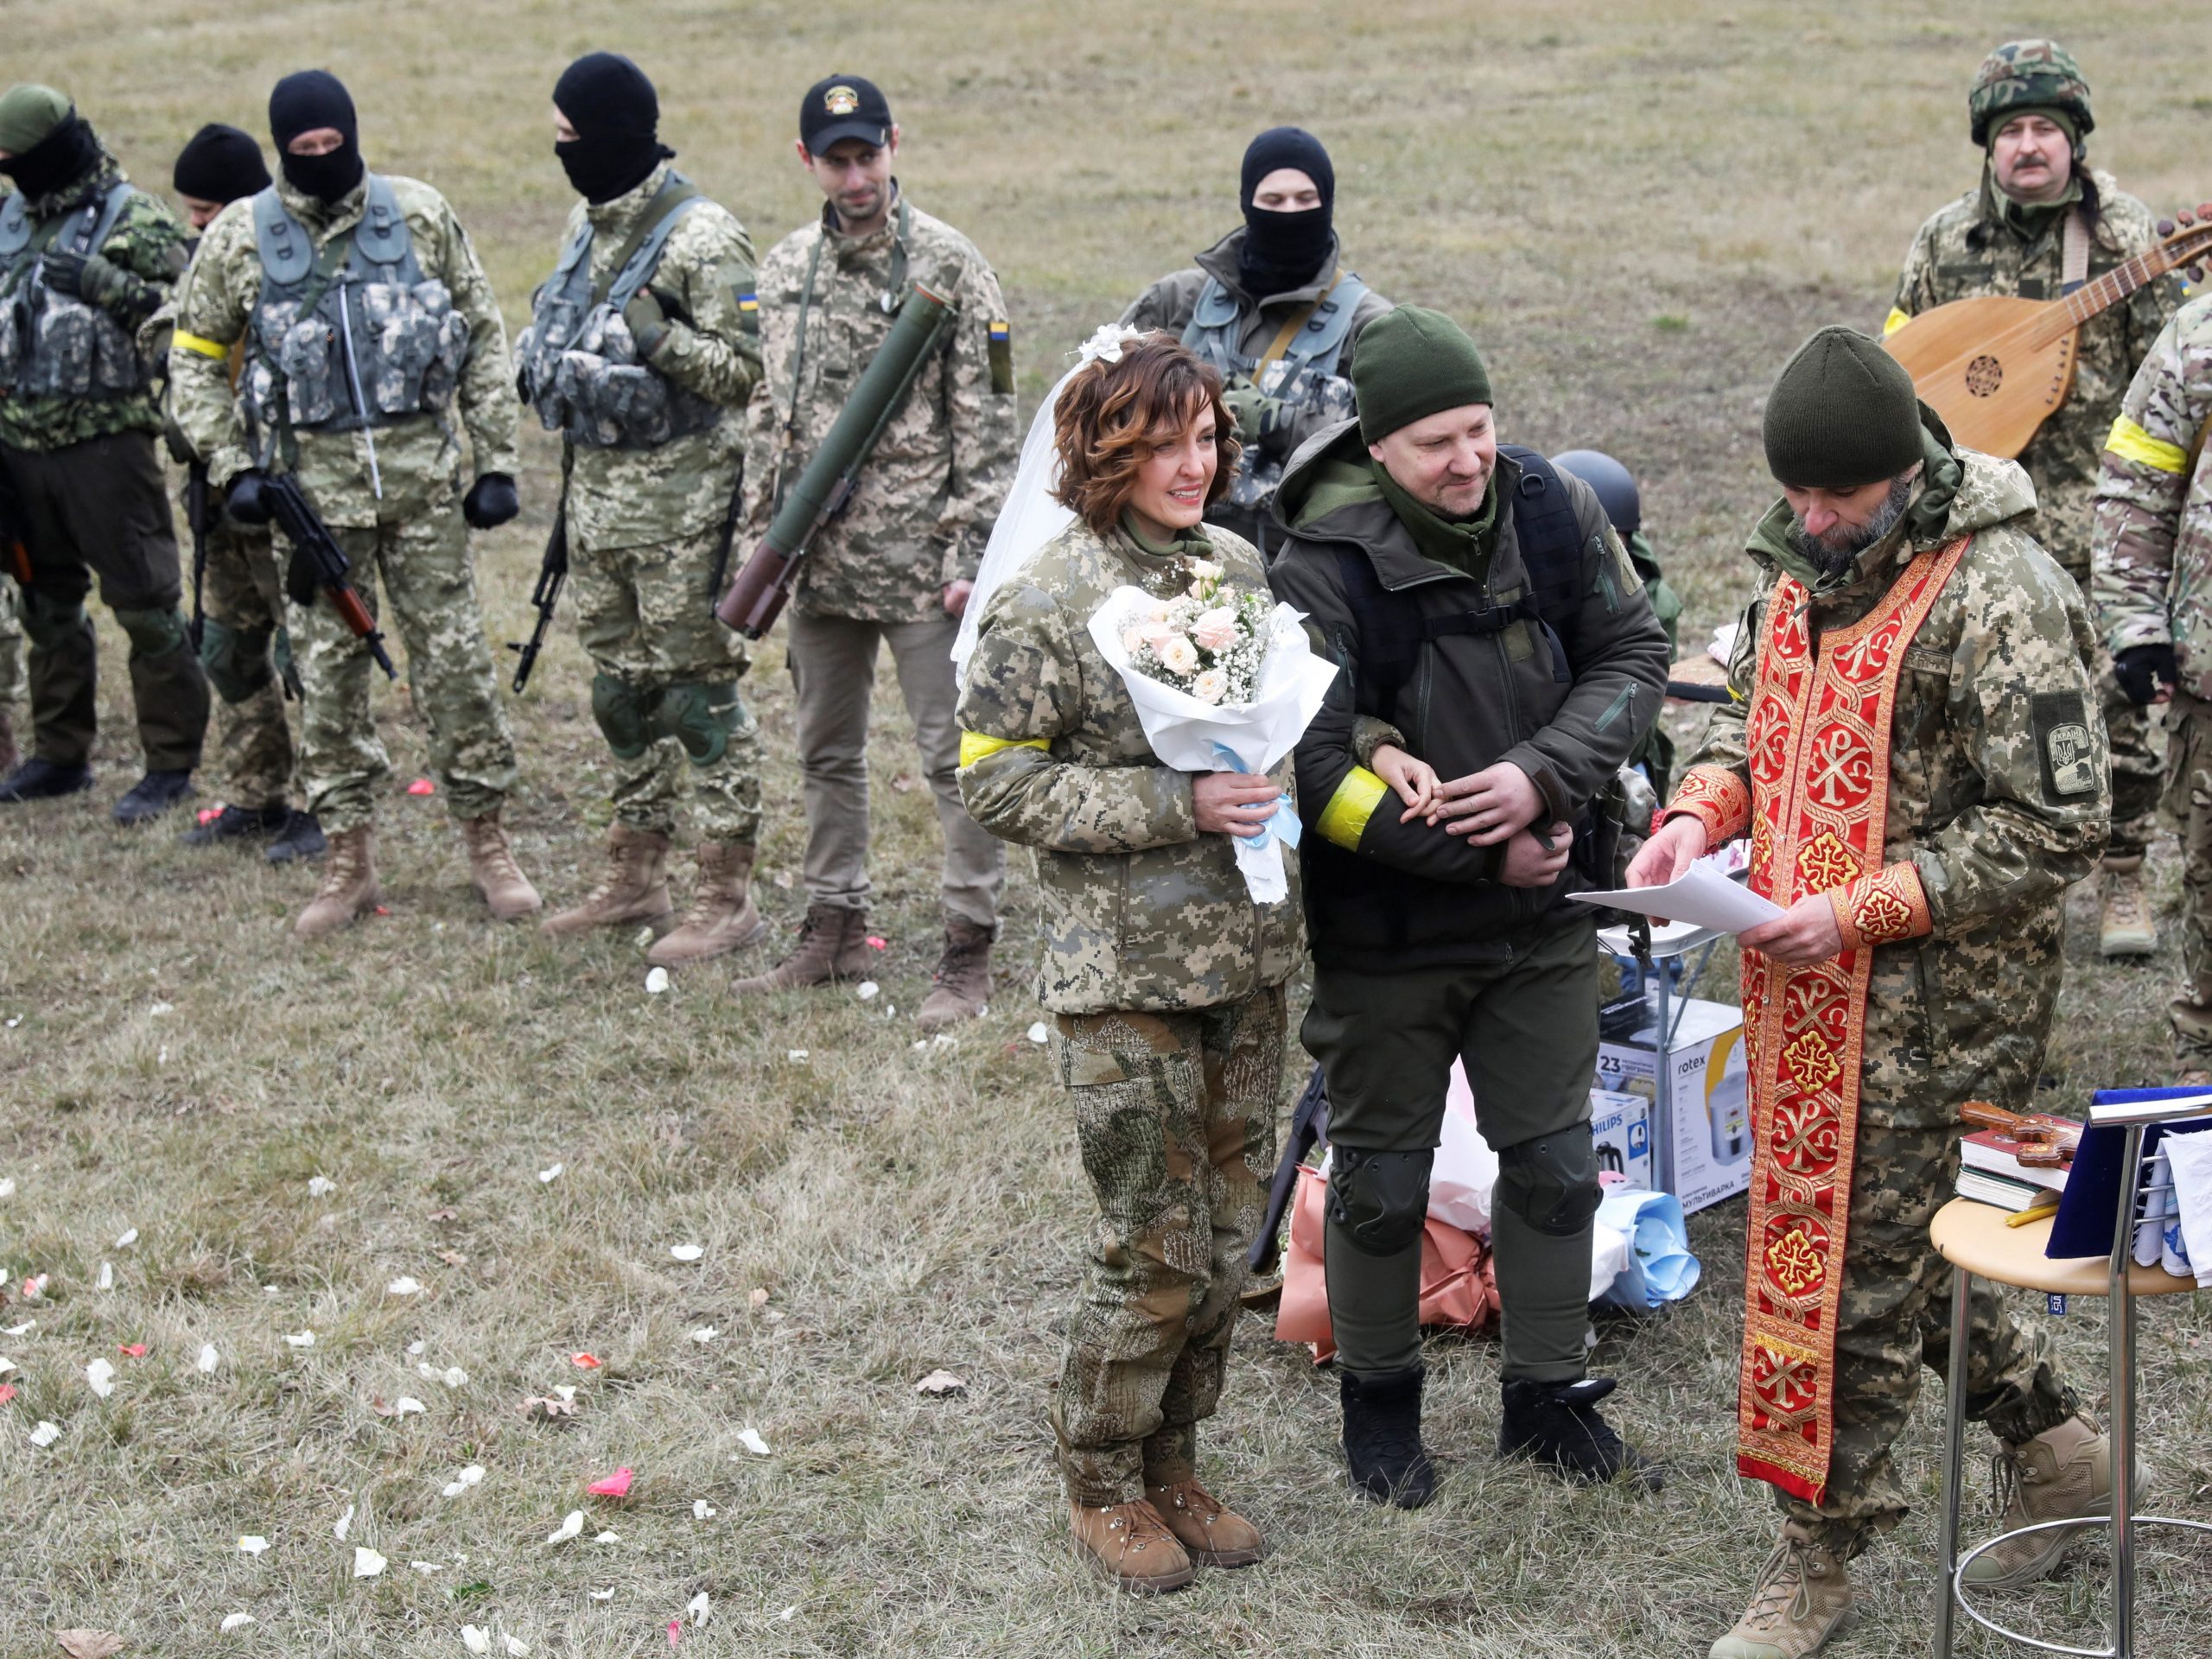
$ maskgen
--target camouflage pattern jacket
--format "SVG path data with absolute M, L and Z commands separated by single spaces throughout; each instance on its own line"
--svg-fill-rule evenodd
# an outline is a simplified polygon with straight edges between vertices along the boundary
M 749 410 L 744 486 L 748 540 L 764 533 L 785 489 L 812 456 L 894 321 L 883 302 L 902 262 L 905 279 L 951 298 L 957 315 L 860 475 L 846 509 L 821 531 L 806 558 L 793 602 L 801 613 L 893 623 L 943 618 L 943 586 L 973 577 L 1014 471 L 1018 445 L 1014 385 L 1004 302 L 992 269 L 966 237 L 897 196 L 885 229 L 855 238 L 832 229 L 832 208 L 771 249 L 758 273 L 762 374 Z M 903 211 L 911 221 L 901 258 L 898 230 Z
M 2017 458 L 2032 484 L 2037 503 L 2037 538 L 2068 573 L 2086 587 L 2090 575 L 2090 525 L 2101 448 L 2126 387 L 2180 294 L 2174 277 L 2150 283 L 2080 329 L 2076 372 L 2068 399 L 2043 425 Z M 2062 294 L 2064 213 L 2053 213 L 2033 239 L 2024 239 L 2003 214 L 2000 195 L 1985 168 L 1984 184 L 1938 211 L 1920 228 L 1908 254 L 1885 333 L 1892 332 L 1916 315 L 1959 299 L 1988 296 L 2052 301 Z M 2090 245 L 2088 270 L 2092 280 L 2157 242 L 2153 217 L 2142 202 L 2121 191 L 2109 174 L 2091 170 L 2101 210 Z
M 1925 896 L 1929 930 L 1921 937 L 1876 946 L 1867 1007 L 1861 1118 L 1903 1128 L 1948 1128 L 1967 1097 L 2024 1109 L 2036 1085 L 2063 976 L 2063 895 L 2101 855 L 2110 815 L 2107 747 L 2092 674 L 2096 646 L 2082 594 L 2026 531 L 2036 498 L 2018 464 L 1961 448 L 1955 493 L 1943 511 L 1944 472 L 1896 531 L 1811 601 L 1814 639 L 1864 617 L 1894 582 L 1898 563 L 1970 535 L 1966 551 L 1904 654 L 1892 708 L 1884 864 L 1910 861 Z M 1696 810 L 1718 844 L 1747 828 L 1751 791 L 1745 729 L 1768 596 L 1783 569 L 1811 586 L 1819 578 L 1787 545 L 1789 508 L 1779 502 L 1756 527 L 1747 552 L 1759 569 L 1758 590 L 1743 612 L 1729 683 L 1736 701 L 1715 709 L 1684 787 L 1694 789 L 1702 770 L 1727 776 L 1695 806 L 1681 795 L 1669 810 Z M 1946 454 L 1931 434 L 1931 457 Z
M 1035 848 L 1046 945 L 1038 995 L 1046 1010 L 1067 1014 L 1201 1008 L 1236 1001 L 1287 980 L 1302 957 L 1298 873 L 1291 858 L 1288 897 L 1271 906 L 1252 901 L 1226 836 L 1196 830 L 1191 774 L 1167 768 L 1155 757 L 1117 671 L 1096 652 L 1088 620 L 1115 588 L 1128 584 L 1166 598 L 1188 583 L 1186 562 L 1147 553 L 1119 531 L 1103 539 L 1078 521 L 1039 551 L 991 596 L 957 707 L 963 729 L 961 786 L 969 812 L 991 834 Z M 1235 535 L 1209 525 L 1205 532 L 1230 586 L 1266 592 L 1257 551 Z M 1272 774 L 1287 791 L 1293 769 L 1287 760 Z
M 2133 646 L 2171 642 L 2176 652 L 2181 689 L 2197 699 L 2212 699 L 2212 474 L 2200 462 L 2208 421 L 2212 421 L 2212 294 L 2186 304 L 2160 333 L 2128 391 L 2104 454 L 2096 504 L 2094 598 L 2107 645 L 2114 654 Z
M 136 279 L 134 291 L 124 296 L 114 320 L 125 334 L 135 334 L 147 316 L 160 308 L 187 264 L 187 232 L 163 201 L 140 190 L 132 194 L 99 253 Z M 27 450 L 51 450 L 121 431 L 159 432 L 162 421 L 151 388 L 132 395 L 81 398 L 22 397 L 0 393 L 0 442 Z M 128 176 L 103 148 L 99 162 L 69 186 L 28 204 L 34 224 L 33 247 L 42 244 L 55 219 L 100 197 Z
M 264 279 L 250 197 L 227 205 L 204 232 L 180 302 L 169 364 L 171 414 L 194 451 L 207 459 L 213 482 L 226 486 L 238 473 L 272 461 L 249 449 L 247 428 L 232 390 L 229 350 L 246 335 Z M 444 283 L 470 337 L 454 401 L 476 473 L 516 474 L 518 414 L 504 321 L 474 249 L 442 195 L 421 181 L 388 175 L 424 276 Z M 428 413 L 370 430 L 296 432 L 298 477 L 303 492 L 331 527 L 366 528 L 444 506 L 460 485 L 460 435 Z M 351 236 L 362 217 L 365 184 L 331 205 L 303 194 L 280 178 L 275 185 L 283 204 L 321 251 L 338 238 Z M 369 456 L 372 440 L 384 494 L 373 492 Z
M 647 365 L 688 391 L 734 411 L 743 411 L 760 378 L 759 332 L 754 302 L 754 251 L 741 221 L 719 205 L 705 204 L 685 213 L 670 236 L 648 287 L 671 313 L 669 331 Z M 744 416 L 735 412 L 705 431 L 692 433 L 651 449 L 577 448 L 568 483 L 568 526 L 580 546 L 610 550 L 676 541 L 720 525 L 728 509 L 744 451 Z M 618 255 L 667 179 L 665 162 L 635 189 L 603 204 L 578 203 L 564 231 L 563 243 L 588 217 L 594 233 L 589 275 L 594 283 L 612 280 Z

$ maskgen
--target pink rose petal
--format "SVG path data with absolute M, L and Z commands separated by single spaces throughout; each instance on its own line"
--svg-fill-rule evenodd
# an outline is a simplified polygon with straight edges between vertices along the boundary
M 625 1466 L 617 1469 L 613 1474 L 589 1484 L 586 1490 L 591 1495 L 619 1498 L 626 1497 L 632 1486 L 634 1473 L 631 1468 Z
M 417 778 L 407 786 L 406 793 L 412 797 L 428 797 L 434 794 L 435 786 L 429 778 Z
M 148 1351 L 148 1344 L 142 1343 L 118 1344 L 118 1351 L 127 1357 L 134 1358 L 143 1357 Z
M 673 1648 L 678 1645 L 681 1638 L 681 1618 L 671 1618 L 665 1628 L 669 1645 Z

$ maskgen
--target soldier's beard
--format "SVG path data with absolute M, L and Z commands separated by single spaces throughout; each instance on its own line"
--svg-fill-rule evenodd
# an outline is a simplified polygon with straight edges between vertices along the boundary
M 1916 474 L 1909 472 L 1892 480 L 1884 505 L 1866 524 L 1855 526 L 1840 523 L 1815 537 L 1806 530 L 1802 517 L 1795 516 L 1787 534 L 1789 545 L 1826 578 L 1843 573 L 1855 558 L 1889 535 L 1901 519 L 1911 499 Z

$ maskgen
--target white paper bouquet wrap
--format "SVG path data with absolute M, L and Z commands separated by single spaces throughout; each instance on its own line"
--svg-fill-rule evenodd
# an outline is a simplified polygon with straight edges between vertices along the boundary
M 1089 632 L 1100 652 L 1120 675 L 1155 755 L 1166 766 L 1180 771 L 1266 772 L 1289 754 L 1324 700 L 1337 669 L 1313 654 L 1298 611 L 1280 602 L 1264 618 L 1266 650 L 1249 701 L 1211 702 L 1145 674 L 1135 667 L 1126 638 L 1140 620 L 1155 611 L 1161 601 L 1132 585 L 1114 590 L 1089 621 Z M 1287 793 L 1256 837 L 1231 836 L 1236 863 L 1255 902 L 1278 903 L 1288 895 L 1283 848 L 1297 846 L 1301 827 Z

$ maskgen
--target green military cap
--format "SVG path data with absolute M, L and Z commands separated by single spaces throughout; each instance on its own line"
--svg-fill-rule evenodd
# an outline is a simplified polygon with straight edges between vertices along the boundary
M 48 137 L 69 118 L 73 106 L 67 96 L 48 86 L 30 83 L 17 84 L 0 96 L 0 149 L 19 156 Z

